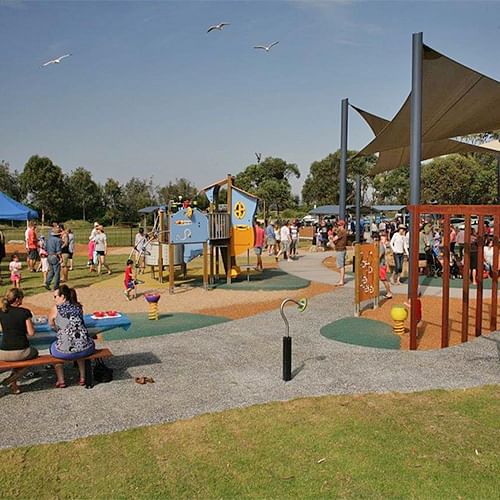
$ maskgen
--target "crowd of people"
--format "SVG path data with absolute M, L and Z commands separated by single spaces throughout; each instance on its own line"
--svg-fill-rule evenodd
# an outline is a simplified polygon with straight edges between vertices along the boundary
M 276 261 L 280 261 L 280 257 L 291 263 L 298 254 L 299 233 L 300 225 L 298 220 L 286 221 L 268 222 L 263 233 L 258 233 L 262 236 L 257 240 L 261 245 L 262 251 L 267 251 L 268 256 L 274 256 Z
M 44 288 L 57 290 L 60 283 L 68 282 L 70 273 L 73 269 L 73 258 L 75 250 L 75 236 L 71 228 L 61 223 L 53 223 L 49 228 L 47 237 L 38 229 L 35 221 L 30 221 L 25 232 L 25 247 L 27 256 L 26 261 L 27 273 L 42 272 Z M 100 275 L 103 268 L 111 275 L 111 270 L 106 261 L 107 247 L 107 239 L 103 226 L 95 222 L 89 238 L 88 248 L 89 254 L 88 266 L 90 272 L 96 272 Z M 18 253 L 13 253 L 8 267 L 10 283 L 17 288 L 21 288 L 23 263 L 21 261 Z M 0 230 L 0 263 L 6 257 L 5 240 L 4 234 Z M 0 284 L 3 284 L 3 279 L 0 273 Z

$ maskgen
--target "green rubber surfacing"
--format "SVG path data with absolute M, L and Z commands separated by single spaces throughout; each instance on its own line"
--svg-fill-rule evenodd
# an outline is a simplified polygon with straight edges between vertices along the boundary
M 400 337 L 393 333 L 390 325 L 379 321 L 363 318 L 350 317 L 341 319 L 322 327 L 320 333 L 326 338 L 349 344 L 370 347 L 386 349 L 400 349 Z
M 224 278 L 214 285 L 213 288 L 250 291 L 257 290 L 277 291 L 280 290 L 295 290 L 309 287 L 310 281 L 287 273 L 279 269 L 266 269 L 260 273 L 250 273 L 247 280 L 247 273 L 242 265 L 241 275 L 232 280 L 231 284 L 227 284 Z
M 156 336 L 172 334 L 201 328 L 231 321 L 230 319 L 224 317 L 185 313 L 159 314 L 159 320 L 148 320 L 148 312 L 142 313 L 127 314 L 132 323 L 129 329 L 125 330 L 118 328 L 101 333 L 105 341 L 116 340 L 122 340 Z M 29 342 L 36 348 L 40 349 L 48 348 L 51 342 L 46 337 L 37 339 L 36 336 Z

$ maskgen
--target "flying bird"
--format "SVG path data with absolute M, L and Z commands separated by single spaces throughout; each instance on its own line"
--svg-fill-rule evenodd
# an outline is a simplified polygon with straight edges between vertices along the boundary
M 63 59 L 72 55 L 73 54 L 66 54 L 64 55 L 59 57 L 55 59 L 49 61 L 41 65 L 41 67 L 44 67 L 53 64 L 57 64 L 61 63 L 62 59 Z
M 258 46 L 254 46 L 254 49 L 262 49 L 266 51 L 268 53 L 271 48 L 279 43 L 279 41 L 277 41 L 267 46 L 260 45 Z
M 257 153 L 256 151 L 255 155 L 257 159 L 257 164 L 260 164 L 261 158 L 262 153 Z
M 222 31 L 223 27 L 231 24 L 229 23 L 223 23 L 225 22 L 214 25 L 213 25 L 208 28 L 207 33 L 212 32 L 210 31 L 217 30 Z

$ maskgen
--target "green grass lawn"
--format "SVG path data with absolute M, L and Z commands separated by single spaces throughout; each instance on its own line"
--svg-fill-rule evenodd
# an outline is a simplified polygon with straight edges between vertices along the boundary
M 127 255 L 107 255 L 106 259 L 114 274 L 108 275 L 105 273 L 98 277 L 95 273 L 90 273 L 86 265 L 88 259 L 84 256 L 75 256 L 73 260 L 73 271 L 70 271 L 68 284 L 73 287 L 78 287 L 87 286 L 114 276 L 118 273 L 122 274 L 124 272 Z M 41 272 L 33 273 L 29 272 L 26 262 L 22 260 L 23 264 L 21 286 L 26 296 L 32 295 L 46 291 L 43 285 L 43 276 Z M 0 296 L 3 297 L 6 292 L 12 285 L 9 278 L 8 265 L 10 263 L 4 260 L 1 267 L 3 281 L 3 285 L 0 285 Z
M 280 402 L 200 416 L 189 420 L 78 440 L 74 442 L 20 448 L 0 451 L 0 483 L 3 498 L 319 498 L 346 497 L 371 498 L 497 498 L 500 488 L 500 429 L 498 422 L 500 411 L 500 392 L 497 385 L 477 389 L 399 394 L 352 396 L 335 396 Z

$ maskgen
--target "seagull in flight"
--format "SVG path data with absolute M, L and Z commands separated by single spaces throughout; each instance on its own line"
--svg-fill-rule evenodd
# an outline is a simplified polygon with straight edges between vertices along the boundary
M 262 153 L 257 153 L 256 151 L 255 155 L 257 159 L 257 164 L 260 164 L 261 158 Z
M 41 65 L 43 66 L 40 67 L 44 67 L 53 64 L 60 64 L 63 59 L 72 55 L 73 54 L 69 53 L 52 60 L 49 61 Z
M 279 43 L 279 41 L 277 41 L 267 46 L 262 45 L 256 46 L 254 46 L 254 49 L 262 49 L 266 51 L 268 53 L 271 48 Z
M 212 32 L 210 31 L 217 30 L 222 31 L 223 27 L 231 24 L 229 23 L 223 23 L 225 22 L 214 25 L 213 25 L 208 28 L 207 33 Z

